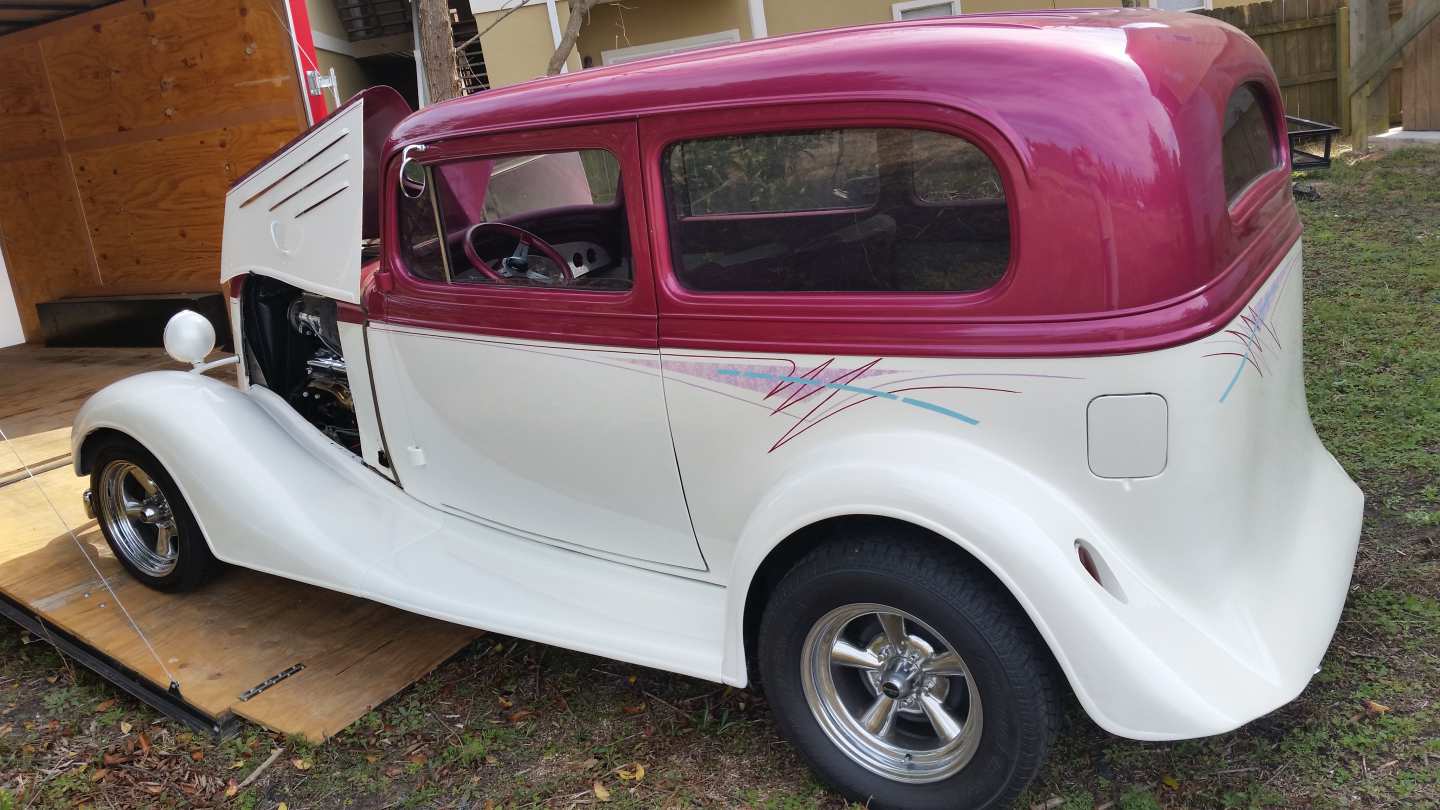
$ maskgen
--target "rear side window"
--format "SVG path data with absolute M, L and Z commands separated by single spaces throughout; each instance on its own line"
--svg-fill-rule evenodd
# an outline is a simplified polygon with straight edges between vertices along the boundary
M 664 160 L 672 265 L 682 285 L 697 291 L 814 291 L 969 292 L 992 286 L 1004 275 L 1010 256 L 1009 214 L 1000 175 L 992 161 L 974 143 L 950 134 L 896 128 L 850 128 L 720 137 L 679 142 L 667 148 Z
M 1268 112 L 1260 91 L 1254 85 L 1246 84 L 1236 89 L 1229 99 L 1226 109 L 1222 142 L 1225 187 L 1228 200 L 1232 200 L 1255 179 L 1278 165 L 1279 154 Z

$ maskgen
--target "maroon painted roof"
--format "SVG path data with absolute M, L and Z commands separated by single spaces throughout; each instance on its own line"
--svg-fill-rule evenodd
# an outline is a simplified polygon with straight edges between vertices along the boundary
M 1299 234 L 1298 216 L 1288 190 L 1288 160 L 1279 90 L 1264 54 L 1239 30 L 1204 16 L 1157 11 L 1115 9 L 992 14 L 855 27 L 776 37 L 542 79 L 431 106 L 405 119 L 394 131 L 389 148 L 465 134 L 640 119 L 642 132 L 664 133 L 663 116 L 690 109 L 726 110 L 742 106 L 814 104 L 818 116 L 838 102 L 921 102 L 970 114 L 994 128 L 985 146 L 997 154 L 1014 217 L 1014 266 L 1006 281 L 977 299 L 943 299 L 930 308 L 911 298 L 904 317 L 963 324 L 1108 319 L 1116 338 L 1135 329 L 1171 341 L 1213 330 L 1265 276 Z M 1281 155 L 1276 167 L 1232 203 L 1225 195 L 1220 146 L 1226 100 L 1243 82 L 1255 82 L 1268 98 Z

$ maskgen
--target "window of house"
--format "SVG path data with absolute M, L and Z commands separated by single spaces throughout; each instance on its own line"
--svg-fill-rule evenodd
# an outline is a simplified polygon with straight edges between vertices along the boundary
M 1255 179 L 1277 166 L 1279 162 L 1279 151 L 1267 109 L 1260 92 L 1254 85 L 1246 84 L 1236 89 L 1228 101 L 1223 124 L 1222 149 L 1225 189 L 1228 198 L 1232 200 Z
M 732 136 L 685 141 L 667 147 L 664 160 L 672 265 L 681 283 L 700 291 L 975 291 L 991 286 L 1003 276 L 1010 258 L 1009 214 L 998 170 L 986 154 L 964 138 L 935 132 L 894 128 L 853 128 Z
M 1176 11 L 1188 11 L 1213 8 L 1213 0 L 1149 0 L 1149 8 Z
M 923 19 L 957 15 L 961 13 L 960 2 L 948 0 L 941 2 L 934 0 L 908 0 L 892 4 L 892 16 L 895 21 Z
M 492 285 L 625 291 L 632 286 L 628 225 L 620 192 L 619 163 L 609 151 L 591 149 L 448 162 L 427 166 L 424 193 L 400 198 L 401 253 L 408 272 L 418 278 L 461 285 Z

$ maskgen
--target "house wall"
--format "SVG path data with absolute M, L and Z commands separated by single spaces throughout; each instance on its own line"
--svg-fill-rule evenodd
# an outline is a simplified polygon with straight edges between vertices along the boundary
M 347 54 L 325 47 L 324 42 L 335 40 L 348 43 L 348 35 L 338 13 L 334 0 L 306 0 L 306 8 L 311 28 L 316 40 L 316 61 L 321 74 L 327 73 L 333 68 L 337 77 L 339 95 L 341 102 L 368 86 L 369 82 L 357 59 Z M 325 97 L 328 110 L 333 111 L 336 105 L 332 95 L 327 92 Z
M 577 42 L 577 49 L 587 64 L 598 66 L 602 65 L 601 52 L 608 50 L 714 33 L 738 28 L 742 40 L 751 39 L 747 2 L 743 0 L 690 0 L 686 2 L 671 0 L 624 0 L 624 3 L 605 3 L 595 7 Z
M 775 35 L 827 28 L 894 20 L 892 9 L 895 0 L 765 0 L 766 17 L 770 34 Z M 1059 0 L 1053 3 L 1034 0 L 960 0 L 961 13 L 976 13 L 1040 8 L 1095 7 L 1120 7 L 1120 0 Z
M 0 233 L 11 286 L 26 338 L 35 341 L 41 336 L 34 304 L 68 296 L 217 290 L 225 190 L 235 180 L 307 126 L 291 42 L 283 26 L 284 8 L 273 0 L 124 0 L 91 12 L 0 37 Z
M 550 58 L 554 51 L 554 41 L 545 3 L 541 0 L 536 0 L 530 4 L 515 10 L 501 20 L 506 11 L 489 11 L 475 14 L 478 30 L 483 32 L 499 19 L 497 24 L 480 38 L 491 88 L 496 88 L 544 76 Z M 557 2 L 556 7 L 559 27 L 563 31 L 569 20 L 568 2 Z M 580 70 L 580 58 L 572 53 L 567 64 L 569 70 Z

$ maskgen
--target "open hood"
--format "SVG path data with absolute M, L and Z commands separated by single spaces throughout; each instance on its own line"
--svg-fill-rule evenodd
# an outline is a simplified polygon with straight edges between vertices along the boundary
M 389 87 L 375 87 L 359 92 L 326 119 L 305 132 L 231 187 L 227 194 L 221 260 L 221 282 L 249 273 L 273 277 L 319 295 L 358 304 L 360 300 L 362 240 L 379 237 L 380 161 L 385 140 L 398 122 L 411 112 L 407 103 Z

